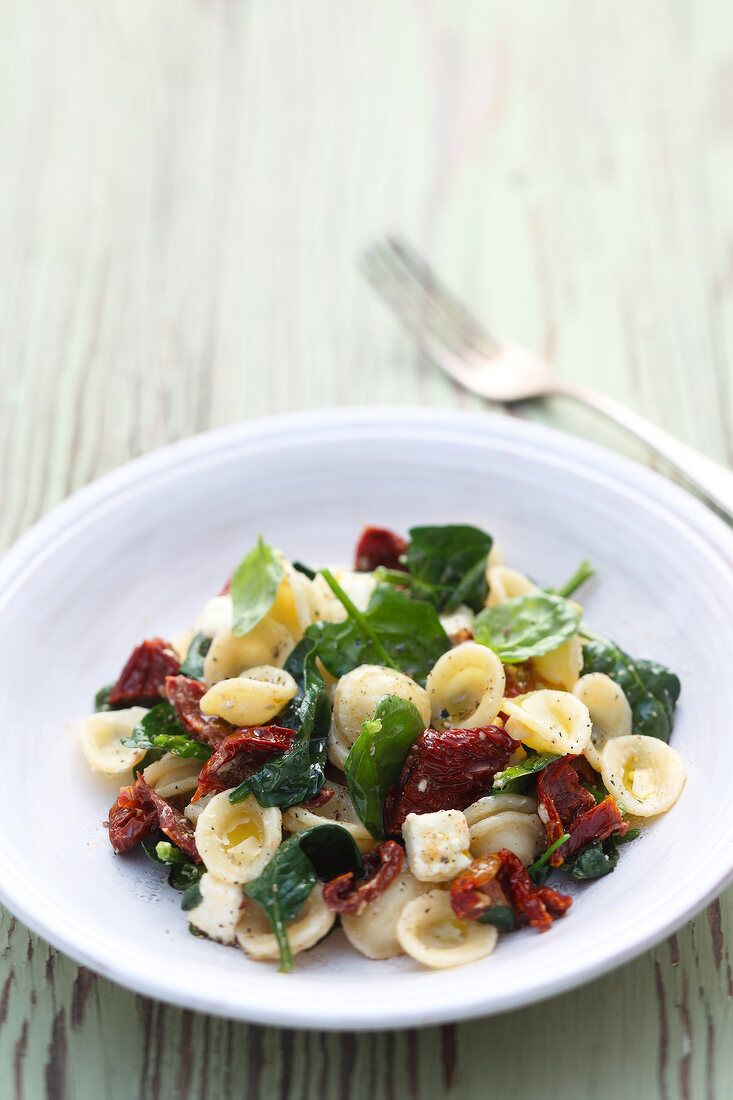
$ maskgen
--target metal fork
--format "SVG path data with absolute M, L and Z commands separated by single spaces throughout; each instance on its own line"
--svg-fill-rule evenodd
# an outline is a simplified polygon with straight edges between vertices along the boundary
M 567 397 L 593 408 L 635 435 L 654 451 L 665 459 L 714 504 L 733 518 L 733 473 L 719 463 L 702 454 L 607 395 L 587 387 L 566 383 L 556 377 L 551 363 L 511 340 L 489 333 L 470 314 L 440 283 L 426 263 L 402 240 L 390 238 L 371 247 L 362 257 L 360 265 L 365 276 L 406 327 L 414 333 L 426 354 L 451 377 L 468 390 L 494 402 L 511 403 L 548 395 Z

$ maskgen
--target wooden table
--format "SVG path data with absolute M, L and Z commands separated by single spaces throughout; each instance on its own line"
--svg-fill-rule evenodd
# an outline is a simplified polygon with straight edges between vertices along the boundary
M 721 461 L 730 456 L 733 319 L 733 61 L 730 4 L 684 0 L 556 0 L 551 5 L 453 0 L 207 0 L 83 0 L 26 4 L 0 4 L 0 348 L 1 542 L 5 546 L 69 492 L 131 457 L 196 431 L 281 410 L 349 403 L 474 404 L 421 360 L 356 272 L 355 259 L 369 241 L 395 228 L 419 245 L 476 311 L 529 345 L 553 354 L 564 377 L 595 383 Z M 359 1036 L 281 1031 L 217 1020 L 145 1000 L 80 968 L 3 914 L 0 985 L 0 1096 L 70 1098 L 411 1098 L 724 1097 L 733 1095 L 731 935 L 733 892 L 729 891 L 679 934 L 614 974 L 551 1002 L 499 1018 L 440 1028 Z M 650 456 L 594 416 L 557 404 L 513 412 L 606 442 L 646 462 Z

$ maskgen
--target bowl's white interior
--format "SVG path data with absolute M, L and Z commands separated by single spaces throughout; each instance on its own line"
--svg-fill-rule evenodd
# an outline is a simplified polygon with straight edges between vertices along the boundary
M 725 882 L 733 865 L 733 825 L 725 769 L 710 765 L 721 756 L 733 707 L 733 686 L 720 667 L 732 650 L 731 534 L 695 501 L 639 468 L 571 440 L 502 418 L 407 410 L 353 411 L 295 417 L 197 438 L 132 464 L 84 491 L 46 519 L 10 553 L 0 574 L 0 634 L 4 657 L 0 704 L 7 782 L 0 810 L 0 893 L 9 906 L 48 939 L 100 971 L 143 991 L 206 1010 L 279 1024 L 361 1027 L 427 1022 L 507 1008 L 567 987 L 630 956 L 685 919 Z M 133 645 L 145 636 L 170 635 L 186 627 L 259 532 L 287 554 L 307 562 L 348 561 L 361 526 L 371 521 L 405 531 L 413 523 L 473 522 L 494 532 L 508 561 L 547 585 L 564 581 L 584 556 L 599 570 L 582 595 L 587 620 L 636 656 L 650 656 L 669 664 L 683 679 L 683 691 L 673 743 L 686 759 L 689 780 L 678 805 L 624 852 L 617 873 L 587 887 L 567 888 L 576 900 L 568 916 L 543 937 L 529 930 L 502 938 L 494 957 L 460 970 L 429 973 L 407 960 L 373 963 L 354 953 L 339 932 L 298 960 L 295 974 L 285 977 L 235 951 L 190 936 L 178 897 L 143 856 L 113 857 L 102 823 L 120 785 L 91 775 L 76 745 L 75 722 L 90 710 L 94 689 L 117 674 Z

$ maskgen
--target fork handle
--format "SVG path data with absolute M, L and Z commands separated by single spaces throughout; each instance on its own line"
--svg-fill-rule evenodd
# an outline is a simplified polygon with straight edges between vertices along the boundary
M 618 424 L 637 437 L 674 467 L 709 500 L 733 519 L 733 472 L 679 440 L 634 411 L 605 394 L 590 388 L 558 382 L 553 388 L 553 393 L 578 401 L 592 408 Z

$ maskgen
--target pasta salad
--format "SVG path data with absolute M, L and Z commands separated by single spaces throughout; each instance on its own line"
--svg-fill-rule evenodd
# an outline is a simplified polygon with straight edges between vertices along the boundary
M 506 566 L 490 535 L 471 525 L 413 527 L 406 540 L 386 528 L 366 527 L 357 545 L 355 567 L 307 568 L 258 539 L 220 594 L 208 600 L 189 633 L 170 641 L 148 638 L 134 649 L 116 681 L 97 692 L 95 713 L 81 723 L 81 747 L 92 769 L 125 781 L 105 823 L 116 855 L 142 848 L 180 892 L 190 931 L 292 970 L 294 956 L 324 939 L 338 922 L 355 950 L 374 960 L 406 954 L 429 968 L 447 968 L 491 954 L 501 933 L 528 926 L 545 933 L 572 906 L 561 879 L 583 881 L 607 875 L 645 820 L 673 807 L 686 781 L 683 761 L 668 743 L 681 682 L 668 668 L 647 659 L 636 660 L 587 625 L 573 595 L 594 572 L 586 561 L 563 587 L 542 589 L 526 575 Z

